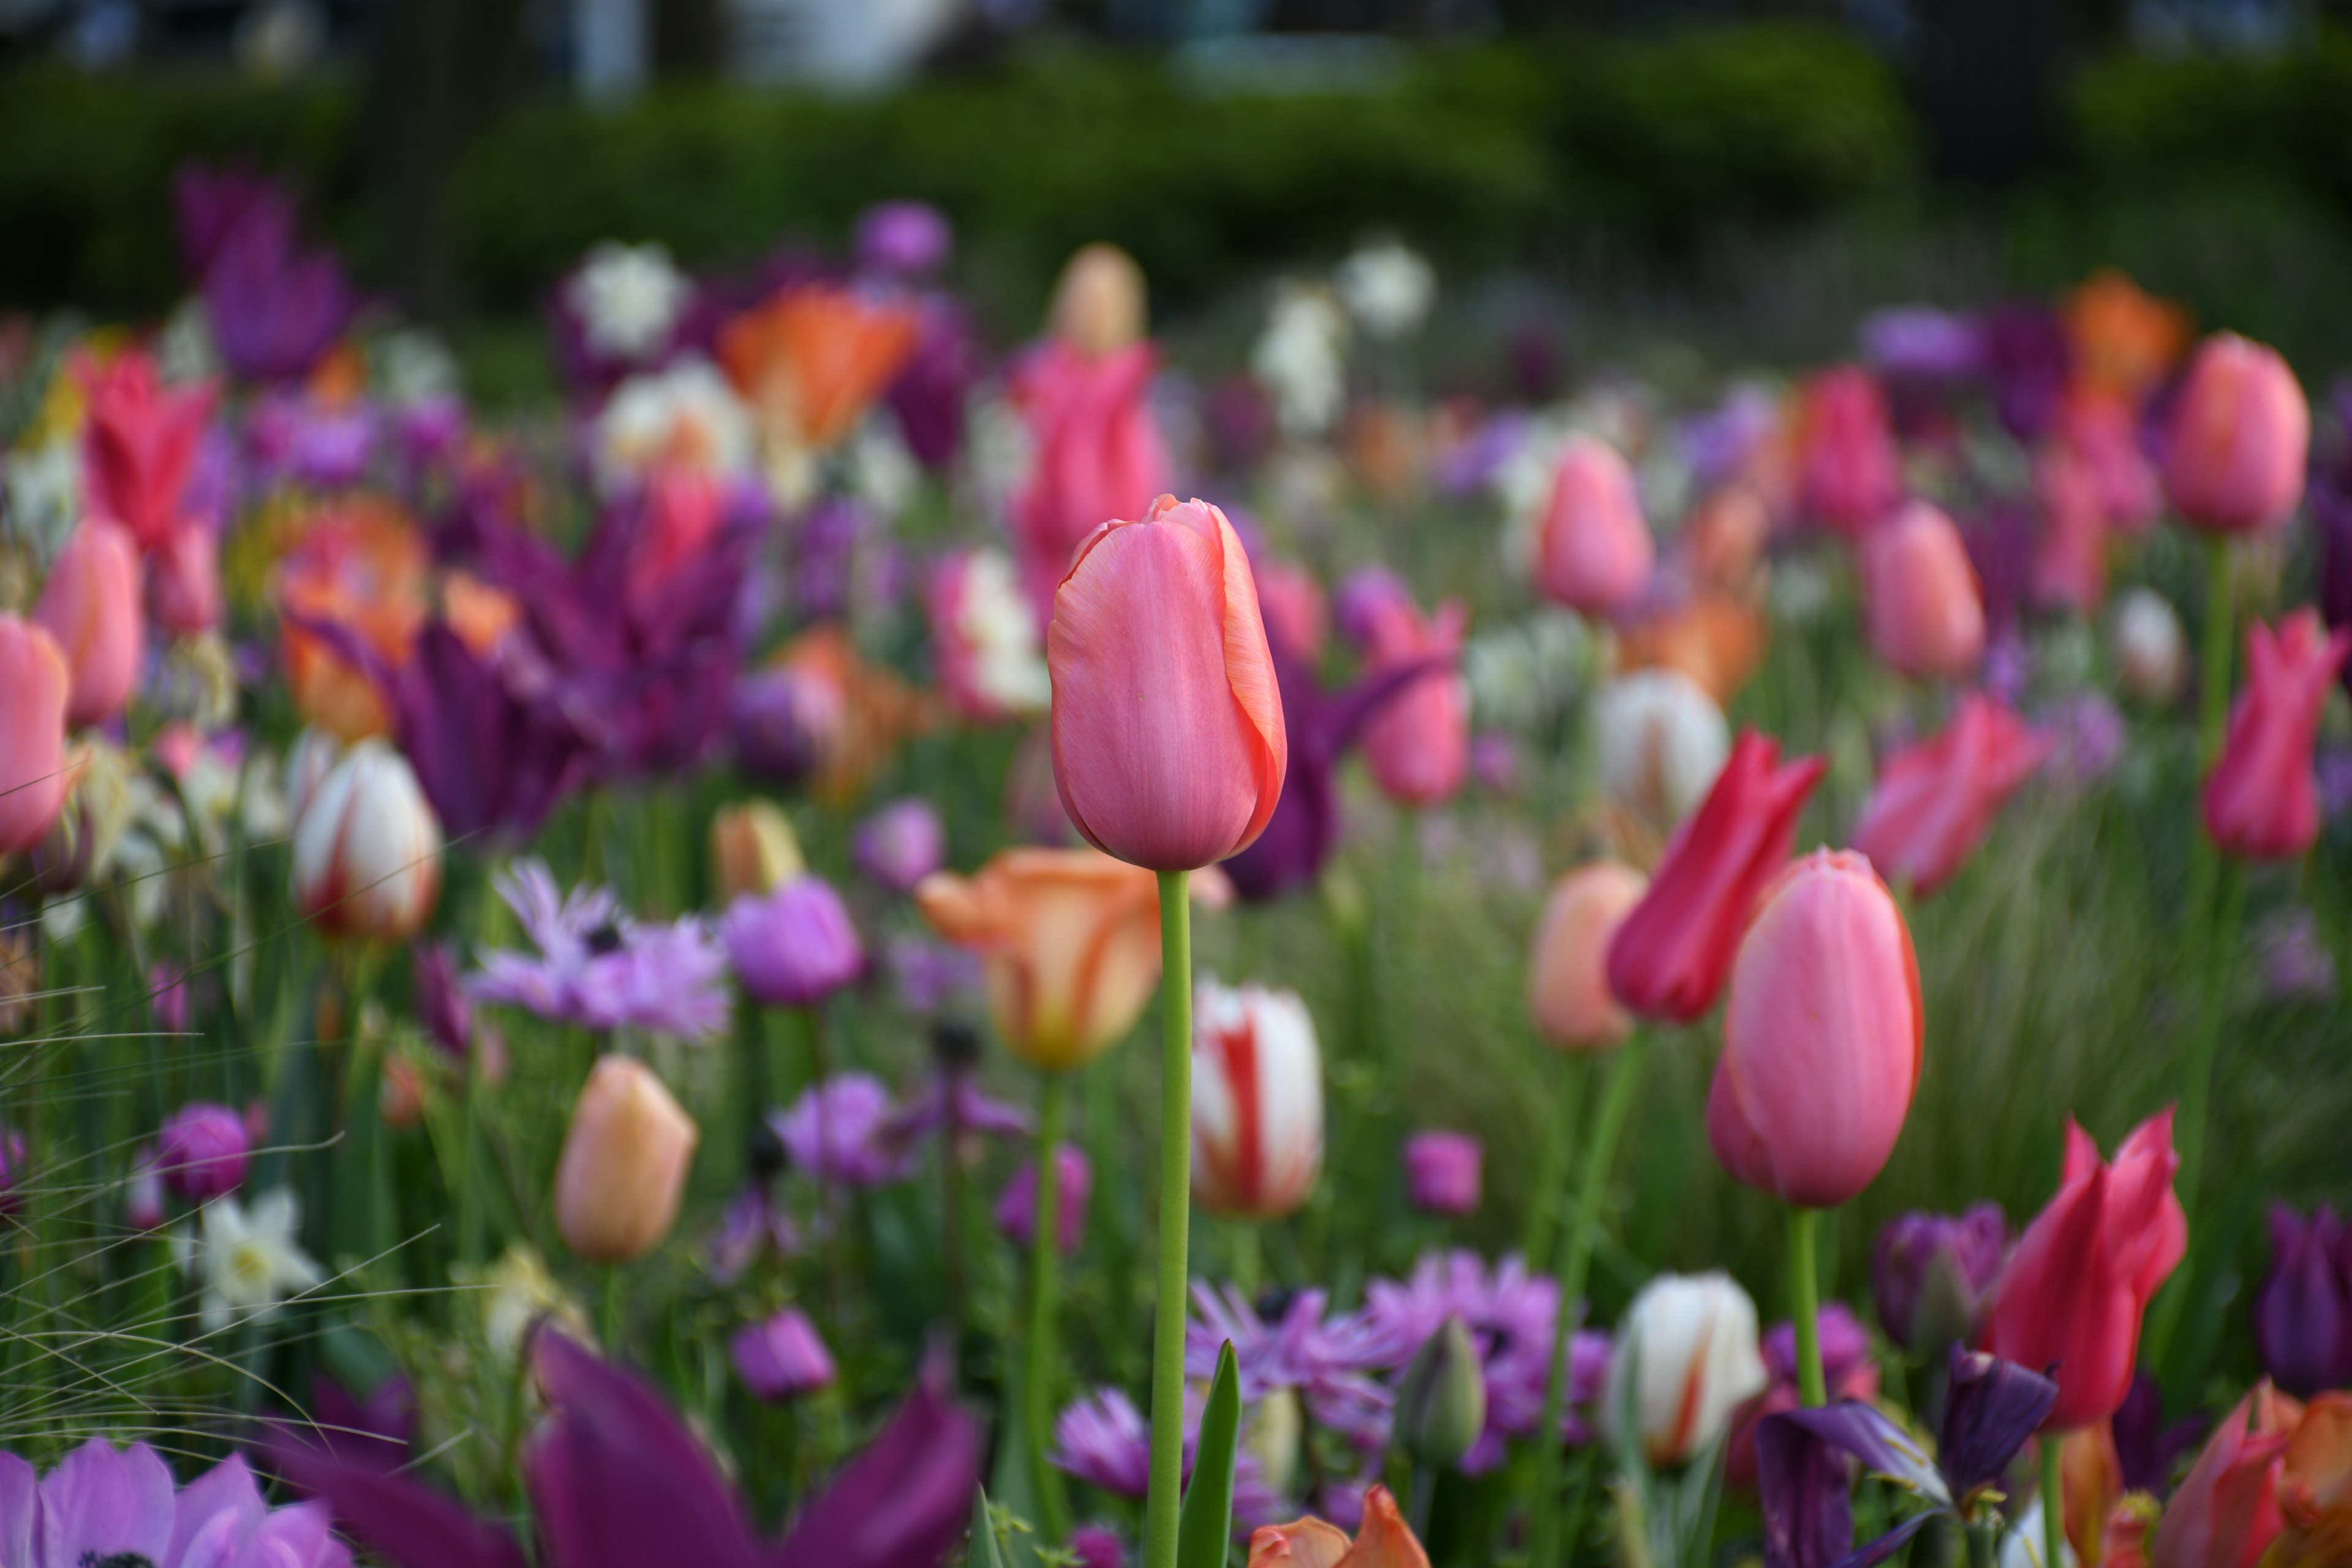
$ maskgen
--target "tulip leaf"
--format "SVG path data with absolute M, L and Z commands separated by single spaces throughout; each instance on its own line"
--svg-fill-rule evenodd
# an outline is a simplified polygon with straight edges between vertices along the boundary
M 1177 1568 L 1223 1568 L 1228 1554 L 1232 1532 L 1232 1510 L 1240 1416 L 1237 1366 L 1230 1340 L 1222 1346 L 1202 1421 L 1191 1482 L 1182 1499 L 1178 1532 Z
M 968 1568 L 1003 1568 L 1003 1561 L 999 1548 L 984 1487 L 976 1486 L 966 1563 Z

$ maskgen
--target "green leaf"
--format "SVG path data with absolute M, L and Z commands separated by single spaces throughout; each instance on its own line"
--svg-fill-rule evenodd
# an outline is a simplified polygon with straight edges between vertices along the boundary
M 992 1525 L 985 1488 L 976 1486 L 969 1543 L 966 1558 L 967 1568 L 1004 1568 Z
M 1240 1413 L 1237 1368 L 1230 1341 L 1223 1344 L 1202 1422 L 1192 1479 L 1181 1501 L 1176 1568 L 1222 1568 L 1227 1559 L 1232 1532 L 1232 1508 Z

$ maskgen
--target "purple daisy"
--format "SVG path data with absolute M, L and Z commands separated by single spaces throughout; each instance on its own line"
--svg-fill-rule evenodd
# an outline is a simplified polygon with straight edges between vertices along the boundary
M 1222 1289 L 1196 1281 L 1192 1293 L 1197 1315 L 1187 1324 L 1186 1373 L 1200 1379 L 1213 1376 L 1220 1347 L 1228 1341 L 1234 1345 L 1243 1399 L 1253 1404 L 1282 1390 L 1296 1391 L 1317 1424 L 1367 1449 L 1386 1446 L 1392 1399 L 1391 1392 L 1367 1373 L 1367 1355 L 1378 1343 L 1346 1319 L 1326 1321 L 1327 1294 L 1319 1289 L 1302 1289 L 1279 1301 L 1269 1298 L 1263 1313 L 1230 1284 Z
M 275 1509 L 268 1507 L 243 1457 L 234 1455 L 181 1490 L 162 1458 L 143 1442 L 117 1452 L 103 1437 L 94 1437 L 68 1455 L 44 1477 L 16 1455 L 0 1454 L 0 1560 L 31 1568 L 80 1568 L 84 1564 L 140 1563 L 169 1568 L 351 1568 L 351 1553 L 334 1536 L 329 1508 L 314 1500 Z
M 901 1146 L 888 1135 L 898 1110 L 886 1087 L 871 1075 L 845 1071 L 806 1089 L 787 1110 L 771 1113 L 770 1124 L 785 1147 L 793 1167 L 820 1180 L 856 1186 L 882 1185 L 902 1180 L 910 1173 L 912 1162 Z
M 704 1040 L 725 1030 L 730 1011 L 725 949 L 701 920 L 691 916 L 667 923 L 637 923 L 622 911 L 612 889 L 583 885 L 562 894 L 544 862 L 528 858 L 492 879 L 539 951 L 536 954 L 507 950 L 487 952 L 467 988 L 476 1000 L 521 1006 L 543 1017 L 603 1032 L 624 1026 Z

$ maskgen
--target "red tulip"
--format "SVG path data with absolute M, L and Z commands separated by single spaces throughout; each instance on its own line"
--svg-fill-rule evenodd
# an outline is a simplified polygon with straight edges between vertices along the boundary
M 143 550 L 157 548 L 182 520 L 182 504 L 215 398 L 210 383 L 186 387 L 164 387 L 151 357 L 135 348 L 120 353 L 102 369 L 85 369 L 84 381 L 88 404 L 83 442 L 86 496 L 89 511 L 127 527 Z
M 1760 894 L 1787 860 L 1805 801 L 1827 765 L 1822 757 L 1807 757 L 1781 765 L 1778 742 L 1749 730 L 1739 736 L 1707 796 L 1672 839 L 1642 901 L 1625 917 L 1609 948 L 1608 969 L 1611 990 L 1635 1015 L 1689 1022 L 1707 1012 L 1722 990 L 1741 936 Z
M 1909 885 L 1916 896 L 1927 897 L 1948 880 L 1972 855 L 2008 797 L 2038 769 L 2052 749 L 2052 741 L 2027 725 L 1998 698 L 1978 691 L 1964 696 L 1951 722 L 1937 736 L 1898 752 L 1884 765 L 1853 837 L 1853 847 L 1867 857 L 1882 876 Z
M 2275 351 L 2231 333 L 2220 333 L 2201 343 L 2180 388 L 2167 433 L 2163 468 L 2164 489 L 2172 504 L 2192 526 L 2216 533 L 2256 532 L 2274 528 L 2293 513 L 2303 494 L 2310 432 L 2309 406 L 2293 372 Z
M 1801 1207 L 1835 1207 L 1858 1194 L 1882 1170 L 1902 1129 L 1920 1073 L 1925 1028 L 1916 956 L 1902 914 L 1866 859 L 1852 852 L 1823 849 L 1798 860 L 1766 895 L 1739 947 L 1730 979 L 1724 1025 L 1724 1047 L 1707 1101 L 1707 1135 L 1720 1163 L 1738 1180 Z
M 1232 525 L 1216 507 L 1162 495 L 1139 522 L 1106 522 L 1080 547 L 1056 593 L 1046 647 L 1054 696 L 1051 731 L 1055 780 L 1066 813 L 1087 841 L 1120 858 L 1158 871 L 1212 865 L 1252 843 L 1266 825 L 1280 795 L 1287 761 L 1286 732 L 1250 565 Z
M 1449 799 L 1464 784 L 1469 765 L 1469 698 L 1465 680 L 1448 667 L 1414 679 L 1380 706 L 1361 731 L 1361 746 L 1375 784 L 1392 801 L 1414 808 Z M 1403 666 L 1449 658 L 1460 651 L 1467 612 L 1455 601 L 1442 605 L 1433 616 L 1425 616 L 1401 593 L 1368 605 L 1364 628 L 1370 672 L 1375 675 Z
M 2218 1426 L 2165 1509 L 2154 1537 L 2150 1568 L 2253 1568 L 2285 1525 L 2280 1495 L 2287 1449 L 2303 1412 L 2264 1382 L 2250 1392 Z
M 1074 551 L 1103 523 L 1145 507 L 1170 481 L 1171 465 L 1148 398 L 1157 357 L 1150 342 L 1139 342 L 1097 355 L 1055 340 L 1038 348 L 1012 374 L 1011 395 L 1028 428 L 1033 449 L 1029 477 L 1012 502 L 1013 520 L 1034 605 L 1042 620 L 1052 615 L 1055 586 L 1069 568 Z
M 1914 502 L 1865 536 L 1860 547 L 1860 572 L 1869 638 L 1874 651 L 1898 672 L 1915 679 L 1960 679 L 1973 672 L 1983 656 L 1986 627 L 1979 584 L 1958 531 L 1947 514 L 1927 502 Z
M 121 711 L 139 675 L 144 642 L 137 545 L 125 528 L 91 517 L 79 526 L 53 563 L 37 612 L 37 619 L 57 640 L 71 672 L 66 722 L 73 729 L 101 721 Z
M 2326 634 L 2317 613 L 2306 608 L 2288 617 L 2276 630 L 2257 621 L 2247 632 L 2248 682 L 2231 714 L 2222 752 L 2206 778 L 2202 816 L 2210 837 L 2226 853 L 2259 860 L 2292 859 L 2302 855 L 2315 840 L 2320 822 L 2313 752 L 2328 689 L 2352 652 L 2352 628 Z
M 1654 547 L 1643 516 L 1633 474 L 1615 450 L 1589 437 L 1570 439 L 1557 465 L 1550 498 L 1539 528 L 1537 576 L 1543 593 L 1552 600 L 1588 616 L 1606 616 L 1624 608 L 1643 593 L 1654 564 Z
M 2070 1121 L 2060 1190 L 2019 1241 L 1995 1286 L 1984 1348 L 2026 1367 L 2053 1367 L 2060 1395 L 2041 1429 L 2051 1433 L 2085 1427 L 2112 1416 L 2130 1389 L 2142 1320 L 2148 1301 L 2185 1253 L 2188 1221 L 2170 1183 L 2179 1162 L 2171 1146 L 2171 1109 L 2137 1127 L 2122 1144 L 2112 1165 L 2102 1163 L 2092 1138 Z
M 27 851 L 43 841 L 62 808 L 68 780 L 63 748 L 69 676 L 66 661 L 50 633 L 13 615 L 0 614 L 0 857 Z
M 1804 511 L 1841 533 L 1854 537 L 1884 517 L 1902 498 L 1902 475 L 1885 397 L 1869 373 L 1858 366 L 1843 364 L 1811 376 L 1801 391 L 1796 430 L 1799 495 Z

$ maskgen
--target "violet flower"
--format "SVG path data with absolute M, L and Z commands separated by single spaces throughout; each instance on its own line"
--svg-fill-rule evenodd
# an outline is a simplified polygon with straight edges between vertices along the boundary
M 892 892 L 908 893 L 927 876 L 946 863 L 945 826 L 936 808 L 920 797 L 909 797 L 887 804 L 865 819 L 853 837 L 852 857 L 861 871 Z
M 835 1363 L 814 1322 L 803 1312 L 788 1308 L 768 1318 L 744 1326 L 730 1338 L 728 1353 L 740 1377 L 758 1400 L 775 1403 L 829 1386 L 837 1376 Z
M 273 1420 L 268 1425 L 278 1441 L 296 1445 L 342 1461 L 381 1469 L 392 1469 L 406 1464 L 415 1424 L 415 1401 L 408 1379 L 396 1373 L 386 1377 L 365 1398 L 355 1394 L 333 1378 L 320 1372 L 312 1375 L 308 1417 Z
M 2055 740 L 2049 772 L 2064 785 L 2077 791 L 2090 788 L 2105 779 L 2121 761 L 2128 745 L 2128 726 L 2122 713 L 2102 694 L 2086 687 L 2045 708 L 2037 718 L 2036 727 Z
M 1113 1529 L 1100 1525 L 1085 1525 L 1073 1530 L 1065 1545 L 1076 1560 L 1078 1568 L 1127 1568 L 1128 1555 L 1124 1542 Z
M 420 943 L 411 950 L 411 1003 L 429 1038 L 450 1058 L 463 1063 L 470 1052 L 472 1035 L 471 1005 L 457 977 L 457 957 L 454 946 L 447 942 Z
M 2352 1234 L 2327 1205 L 2318 1205 L 2306 1219 L 2284 1204 L 2273 1204 L 2270 1215 L 2272 1267 L 2253 1302 L 2253 1339 L 2262 1367 L 2280 1388 L 2299 1398 L 2352 1383 Z
M 788 1152 L 793 1165 L 822 1183 L 839 1183 L 855 1186 L 877 1186 L 902 1181 L 911 1174 L 913 1162 L 888 1135 L 896 1110 L 887 1089 L 873 1076 L 856 1072 L 838 1073 L 803 1092 L 788 1110 L 770 1113 L 769 1122 Z
M 359 304 L 332 253 L 299 248 L 291 199 L 274 185 L 250 191 L 212 244 L 200 286 L 216 347 L 233 373 L 247 383 L 287 383 L 307 374 L 349 326 Z
M 932 296 L 922 301 L 915 345 L 885 396 L 897 418 L 908 451 L 925 467 L 937 470 L 948 467 L 962 445 L 966 428 L 966 411 L 971 390 L 987 369 L 981 342 L 961 304 L 942 296 Z
M 1412 1134 L 1405 1140 L 1402 1154 L 1408 1199 L 1414 1206 L 1429 1213 L 1459 1216 L 1475 1212 L 1480 1200 L 1483 1145 L 1470 1135 L 1441 1131 L 1423 1131 Z
M 1185 1357 L 1188 1376 L 1212 1378 L 1221 1348 L 1228 1342 L 1234 1347 L 1240 1392 L 1244 1403 L 1255 1404 L 1283 1390 L 1296 1393 L 1318 1426 L 1338 1433 L 1362 1450 L 1385 1447 L 1393 1400 L 1391 1390 L 1367 1374 L 1387 1347 L 1351 1319 L 1326 1319 L 1327 1293 L 1313 1289 L 1270 1296 L 1255 1307 L 1230 1285 L 1220 1289 L 1197 1280 L 1192 1290 L 1195 1315 L 1187 1323 Z
M 988 1096 L 979 1086 L 976 1070 L 982 1052 L 978 1032 L 961 1019 L 944 1019 L 932 1026 L 931 1042 L 936 1071 L 929 1086 L 893 1118 L 884 1134 L 892 1142 L 904 1148 L 938 1131 L 960 1145 L 965 1134 L 1027 1138 L 1034 1121 L 1025 1108 Z
M 1055 1163 L 1057 1183 L 1056 1237 L 1058 1250 L 1066 1255 L 1075 1252 L 1084 1233 L 1087 1205 L 1091 1193 L 1091 1164 L 1083 1152 L 1067 1143 L 1056 1145 Z M 1033 1243 L 1037 1173 L 1034 1159 L 1023 1162 L 1001 1194 L 992 1216 L 998 1230 L 1024 1250 Z
M 2000 1269 L 2008 1242 L 2006 1219 L 1998 1205 L 1984 1202 L 1956 1216 L 1916 1211 L 1905 1214 L 1882 1229 L 1874 1247 L 1871 1268 L 1874 1300 L 1881 1325 L 1892 1340 L 1916 1354 L 1933 1354 L 1952 1342 L 1972 1342 L 1986 1297 Z
M 801 1251 L 801 1237 L 791 1218 L 772 1198 L 766 1176 L 757 1176 L 730 1199 L 709 1244 L 706 1261 L 710 1277 L 720 1285 L 730 1285 L 740 1279 L 766 1250 L 781 1258 L 793 1257 Z
M 2162 1390 L 2152 1373 L 2136 1372 L 2128 1393 L 2110 1422 L 2121 1479 L 2126 1491 L 2144 1491 L 2161 1498 L 2169 1493 L 2176 1462 L 2200 1448 L 2212 1424 L 2210 1416 L 2194 1414 L 2167 1424 L 2162 1418 Z
M 2302 907 L 2289 907 L 2268 914 L 2252 933 L 2252 944 L 2258 956 L 2265 997 L 2274 1003 L 2323 1003 L 2333 999 L 2338 988 L 2336 963 L 2314 910 Z
M 720 922 L 720 932 L 745 994 L 765 1005 L 810 1009 L 860 977 L 865 969 L 865 952 L 845 908 L 831 885 L 811 872 L 787 879 L 768 894 L 745 894 L 733 900 Z
M 1055 1468 L 1115 1495 L 1141 1500 L 1149 1488 L 1150 1426 L 1127 1394 L 1117 1388 L 1101 1388 L 1065 1407 L 1055 1422 L 1053 1448 L 1046 1458 Z M 1265 1479 L 1262 1467 L 1245 1443 L 1235 1454 L 1233 1507 L 1236 1524 L 1271 1521 L 1282 1501 Z M 1183 1471 L 1189 1479 L 1196 1452 L 1205 1392 L 1188 1384 L 1184 1405 Z
M 1998 308 L 1986 318 L 1983 328 L 1983 355 L 1996 411 L 2003 426 L 2015 439 L 2030 445 L 2041 439 L 2054 421 L 2073 369 L 2073 350 L 2063 325 L 2053 311 L 2039 305 L 2013 304 Z
M 0 1122 L 0 1215 L 12 1215 L 21 1212 L 25 1197 L 24 1184 L 32 1173 L 27 1167 L 28 1147 L 23 1132 Z
M 861 267 L 892 277 L 905 279 L 921 278 L 945 266 L 953 248 L 953 229 L 945 215 L 929 204 L 902 199 L 881 202 L 866 208 L 857 222 L 856 254 Z
M 328 1507 L 313 1500 L 273 1509 L 267 1504 L 243 1456 L 233 1455 L 181 1489 L 164 1460 L 144 1442 L 118 1451 L 101 1436 L 69 1452 L 44 1477 L 14 1454 L 0 1453 L 0 1551 L 10 1568 L 348 1568 L 352 1553 L 333 1536 Z
M 170 1191 L 187 1202 L 197 1206 L 237 1190 L 244 1182 L 251 1143 L 243 1118 L 233 1109 L 215 1102 L 189 1101 L 164 1121 L 157 1136 L 156 1170 Z
M 983 978 L 981 955 L 927 937 L 903 932 L 890 935 L 886 947 L 886 963 L 900 1005 L 911 1013 L 933 1013 L 978 990 Z
M 504 949 L 486 953 L 467 988 L 473 999 L 523 1007 L 545 1018 L 598 1031 L 630 1027 L 697 1040 L 715 1036 L 726 1028 L 730 1012 L 725 951 L 701 921 L 690 915 L 670 924 L 635 922 L 622 912 L 611 889 L 583 885 L 563 895 L 543 862 L 526 858 L 492 879 L 539 951 L 536 954 Z
M 151 965 L 147 977 L 149 987 L 148 1000 L 151 1016 L 157 1029 L 171 1036 L 188 1033 L 190 1021 L 190 991 L 185 967 L 174 960 L 162 959 Z

